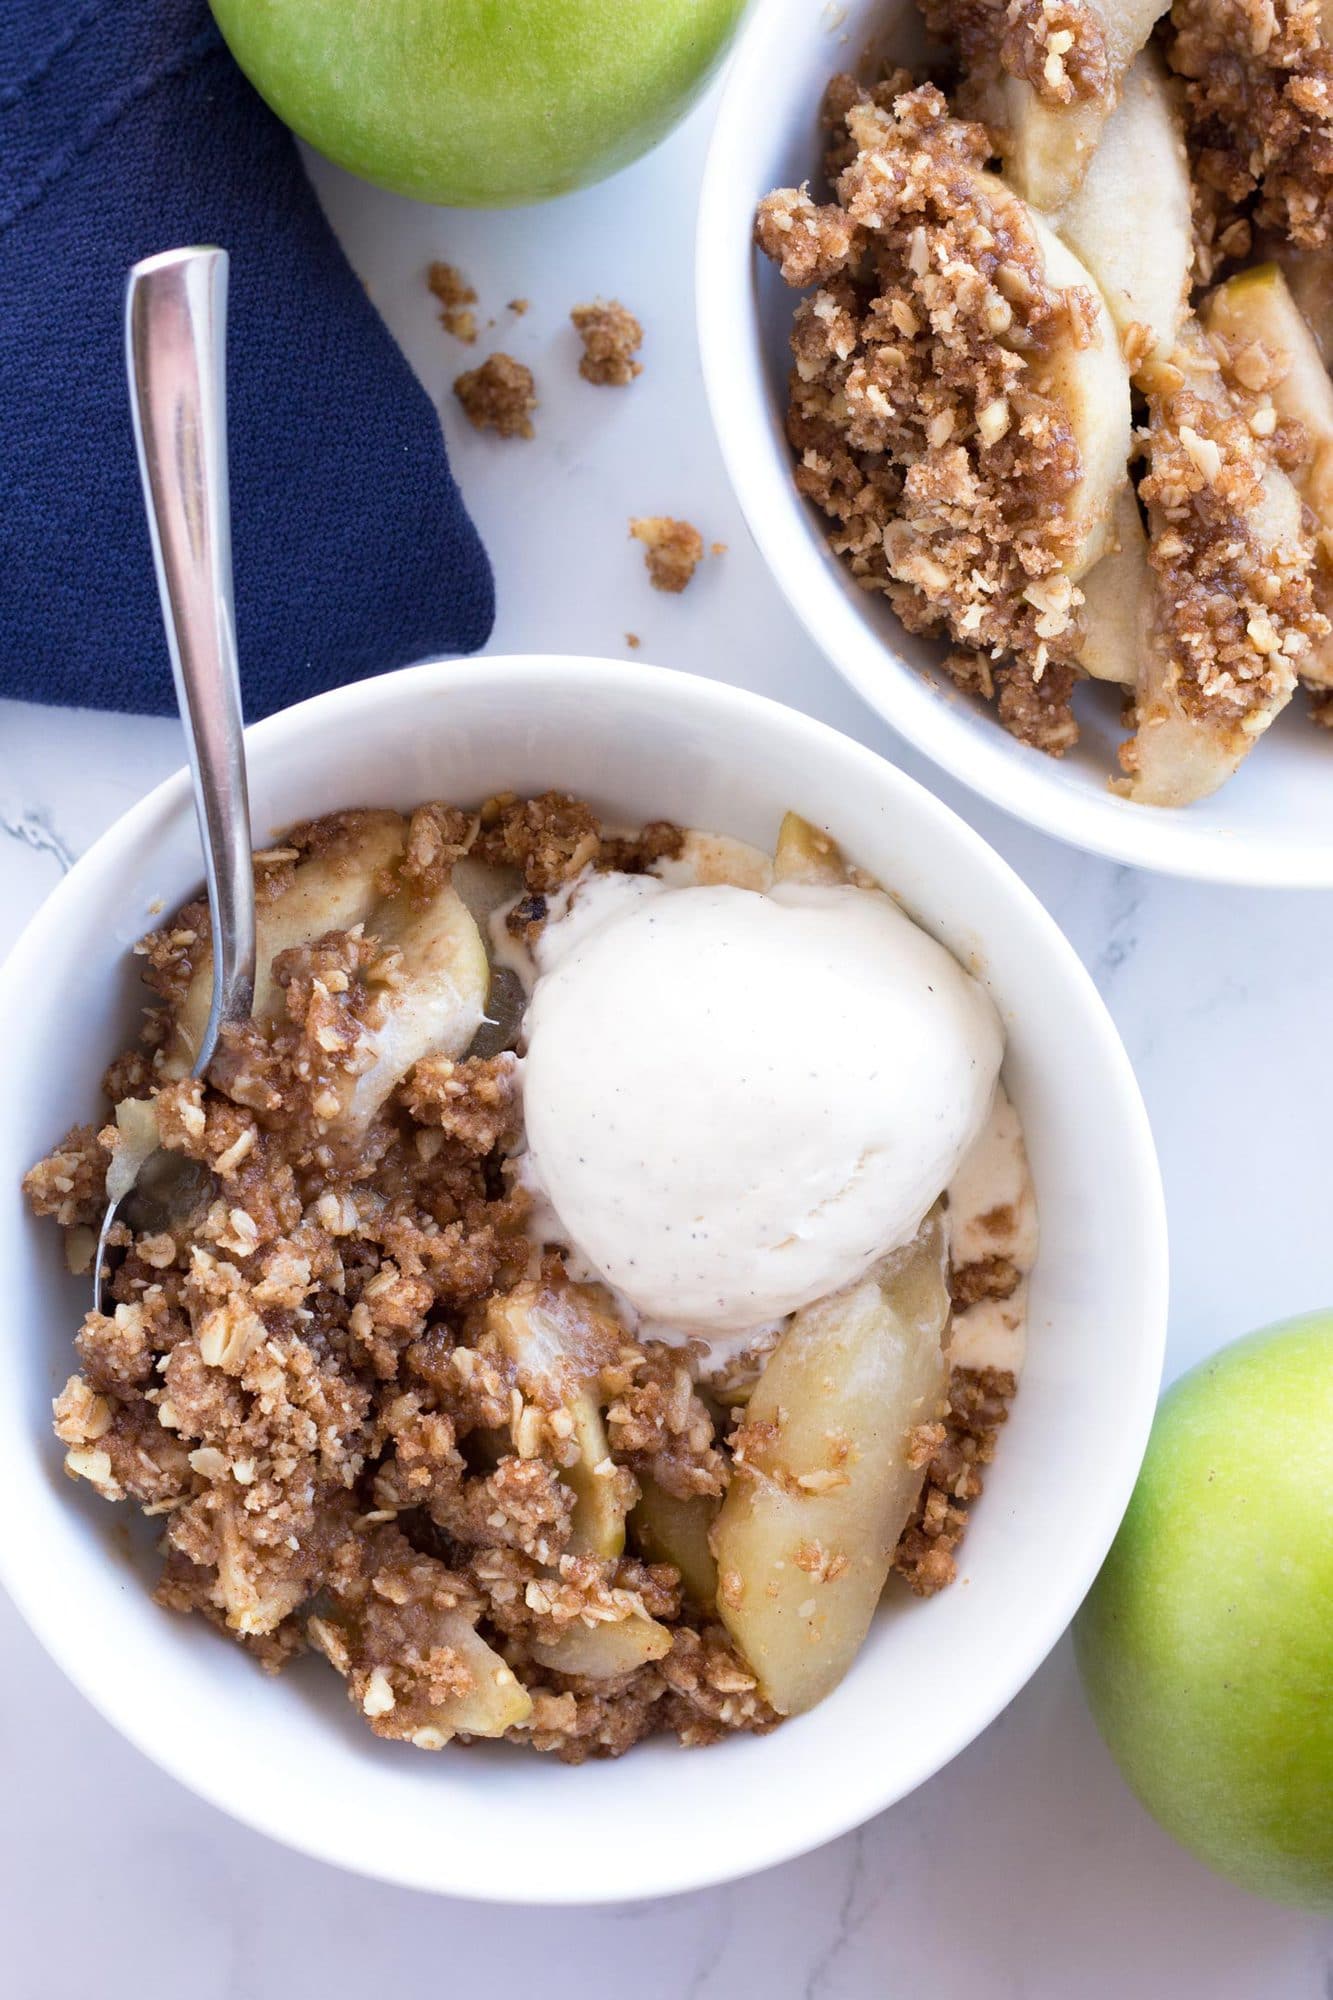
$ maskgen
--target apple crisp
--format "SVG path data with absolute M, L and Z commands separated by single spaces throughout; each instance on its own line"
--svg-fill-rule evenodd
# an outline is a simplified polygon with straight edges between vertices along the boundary
M 53 1406 L 67 1473 L 160 1525 L 159 1604 L 205 1618 L 273 1673 L 306 1651 L 326 1659 L 374 1733 L 425 1749 L 496 1736 L 574 1761 L 622 1752 L 654 1730 L 696 1746 L 779 1721 L 730 1633 L 709 1530 L 742 1465 L 747 1405 L 768 1349 L 710 1376 L 697 1343 L 671 1345 L 632 1332 L 610 1291 L 577 1278 L 542 1234 L 515 1159 L 523 1131 L 521 1055 L 499 1046 L 494 963 L 532 948 L 571 887 L 599 874 L 691 869 L 696 880 L 762 880 L 766 857 L 662 822 L 614 834 L 578 799 L 493 797 L 476 813 L 433 802 L 410 813 L 350 810 L 295 827 L 256 861 L 260 962 L 253 1019 L 225 1031 L 206 1081 L 187 1073 L 211 979 L 207 907 L 191 902 L 137 947 L 153 998 L 139 1041 L 107 1070 L 110 1122 L 76 1127 L 25 1179 L 29 1203 L 64 1228 L 71 1269 L 88 1269 L 110 1168 L 144 1133 L 185 1168 L 165 1210 L 137 1214 L 131 1194 L 113 1231 L 108 1293 L 76 1333 L 77 1366 Z M 945 1586 L 1017 1380 L 1013 1348 L 987 1349 L 978 1312 L 1004 1305 L 1021 1341 L 1021 1289 L 1036 1246 L 1020 1133 L 1006 1105 L 991 1140 L 1004 1167 L 962 1177 L 949 1283 L 963 1341 L 941 1405 L 907 1441 L 918 1490 L 894 1563 L 914 1594 Z M 846 1559 L 811 1545 L 801 1559 L 814 1595 Z M 806 829 L 800 854 L 840 867 L 834 843 Z
M 1333 481 L 1327 474 L 1333 403 L 1297 299 L 1321 297 L 1316 261 L 1328 256 L 1333 153 L 1333 46 L 1312 0 L 1177 0 L 1167 13 L 1159 0 L 921 1 L 928 26 L 950 49 L 936 79 L 834 77 L 824 101 L 826 201 L 804 187 L 775 190 L 758 205 L 754 240 L 802 297 L 793 317 L 787 422 L 797 487 L 829 520 L 828 540 L 864 589 L 885 595 L 907 631 L 940 641 L 944 675 L 994 708 L 1010 734 L 1057 757 L 1077 743 L 1074 691 L 1090 677 L 1117 683 L 1132 695 L 1119 791 L 1144 803 L 1183 804 L 1209 794 L 1232 773 L 1304 681 L 1322 723 L 1333 678 Z M 1279 303 L 1215 283 L 1258 245 L 1285 265 L 1270 281 Z

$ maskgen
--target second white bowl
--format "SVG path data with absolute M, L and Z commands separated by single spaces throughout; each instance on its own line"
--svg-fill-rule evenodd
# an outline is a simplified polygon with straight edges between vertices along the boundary
M 1130 804 L 1107 789 L 1122 731 L 1116 690 L 1090 686 L 1078 698 L 1083 740 L 1060 762 L 1013 740 L 986 707 L 964 696 L 935 667 L 939 649 L 905 632 L 884 597 L 863 591 L 826 546 L 823 518 L 796 493 L 783 426 L 794 294 L 751 244 L 755 204 L 771 189 L 817 178 L 822 150 L 817 111 L 829 77 L 882 54 L 910 61 L 920 44 L 914 0 L 857 0 L 825 8 L 810 0 L 767 0 L 752 16 L 725 83 L 703 183 L 697 241 L 697 308 L 705 382 L 722 451 L 752 534 L 793 608 L 834 666 L 895 730 L 949 773 L 1023 820 L 1088 850 L 1148 868 L 1222 882 L 1293 887 L 1333 886 L 1333 737 L 1309 724 L 1300 696 L 1220 794 L 1188 809 L 1165 810 Z

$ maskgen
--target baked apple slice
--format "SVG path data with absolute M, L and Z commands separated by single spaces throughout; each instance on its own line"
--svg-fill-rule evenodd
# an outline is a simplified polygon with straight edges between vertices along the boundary
M 1051 49 L 1033 79 L 1010 71 L 997 61 L 989 76 L 973 79 L 970 105 L 992 131 L 1007 177 L 1026 199 L 1047 213 L 1059 210 L 1077 191 L 1100 142 L 1131 64 L 1147 43 L 1157 19 L 1166 11 L 1170 0 L 1076 0 L 1089 59 L 1082 81 L 1066 59 L 1073 49 Z
M 285 1000 L 273 968 L 280 954 L 330 934 L 362 929 L 383 946 L 376 963 L 361 976 L 370 990 L 352 1067 L 339 1070 L 328 1128 L 343 1140 L 354 1139 L 368 1126 L 402 1078 L 426 1055 L 461 1056 L 469 1048 L 483 1019 L 490 980 L 488 955 L 476 922 L 452 884 L 446 883 L 421 902 L 396 883 L 395 872 L 403 854 L 407 823 L 395 812 L 366 810 L 345 813 L 325 829 L 318 847 L 300 858 L 280 892 L 260 901 L 256 923 L 257 968 L 253 1018 L 262 1021 L 281 1017 Z M 206 1024 L 211 996 L 212 953 L 202 949 L 176 1018 L 174 1037 L 163 1069 L 170 1078 L 189 1072 Z
M 462 1057 L 471 1045 L 484 1017 L 490 978 L 488 954 L 477 925 L 455 888 L 446 884 L 418 907 L 403 893 L 375 904 L 366 925 L 384 949 L 379 963 L 387 967 L 377 988 L 364 1039 L 365 1065 L 342 1093 L 343 1105 L 336 1122 L 342 1137 L 364 1131 L 400 1081 L 426 1056 Z
M 775 884 L 787 882 L 829 886 L 845 885 L 847 881 L 846 867 L 839 847 L 831 837 L 794 812 L 787 812 L 781 823 L 773 864 L 773 880 Z
M 1289 700 L 1323 621 L 1315 606 L 1312 551 L 1299 495 L 1233 397 L 1202 326 L 1188 318 L 1169 362 L 1150 378 L 1147 470 L 1139 489 L 1147 508 L 1152 579 L 1146 605 L 1136 693 L 1137 732 L 1119 754 L 1128 779 L 1118 789 L 1138 802 L 1177 807 L 1208 796 L 1230 777 Z
M 1184 142 L 1162 63 L 1154 50 L 1144 49 L 1125 76 L 1119 103 L 1104 127 L 1081 185 L 1055 218 L 1058 232 L 1096 280 L 1135 371 L 1149 358 L 1166 359 L 1185 315 L 1193 258 L 1190 180 Z
M 1031 235 L 1040 251 L 1047 283 L 1057 291 L 1079 290 L 1093 301 L 1093 321 L 1086 338 L 1072 327 L 1031 365 L 1032 386 L 1056 400 L 1069 422 L 1080 456 L 1082 474 L 1063 504 L 1076 535 L 1066 572 L 1077 582 L 1108 546 L 1111 509 L 1124 480 L 1132 442 L 1131 383 L 1115 326 L 1096 279 L 1035 208 L 1019 199 L 996 175 L 978 174 L 1001 223 Z
M 1126 477 L 1112 507 L 1108 549 L 1083 579 L 1083 629 L 1076 655 L 1079 664 L 1092 678 L 1133 688 L 1137 680 L 1147 598 L 1152 586 L 1147 540 L 1133 483 Z
M 382 875 L 403 857 L 407 822 L 396 811 L 351 810 L 323 822 L 320 846 L 299 859 L 285 888 L 275 897 L 259 899 L 256 916 L 256 974 L 252 1016 L 257 1020 L 272 1019 L 283 1012 L 283 994 L 272 973 L 277 955 L 328 934 L 366 924 L 382 895 Z M 212 985 L 212 950 L 206 944 L 195 959 L 191 980 L 174 1019 L 174 1039 L 163 1067 L 171 1078 L 185 1077 L 195 1060 L 208 1019 Z
M 649 1562 L 671 1564 L 679 1571 L 684 1595 L 699 1608 L 711 1611 L 717 1596 L 717 1568 L 709 1537 L 720 1503 L 706 1495 L 677 1496 L 667 1491 L 650 1473 L 639 1473 L 640 1497 L 628 1520 L 636 1544 Z
M 306 1629 L 309 1640 L 347 1682 L 349 1694 L 378 1735 L 405 1741 L 422 1750 L 440 1750 L 457 1735 L 494 1740 L 526 1722 L 532 1712 L 531 1697 L 499 1654 L 487 1644 L 463 1610 L 440 1602 L 437 1597 L 405 1606 L 415 1623 L 414 1648 L 403 1664 L 388 1668 L 377 1664 L 367 1645 L 367 1631 L 387 1625 L 400 1649 L 403 1641 L 393 1626 L 395 1601 L 389 1600 L 387 1612 L 373 1606 L 366 1617 L 337 1603 L 327 1614 L 308 1618 Z M 446 1691 L 429 1683 L 430 1663 L 448 1657 L 459 1685 Z
M 532 1279 L 487 1304 L 486 1327 L 516 1365 L 520 1390 L 543 1406 L 563 1411 L 567 1450 L 561 1476 L 574 1493 L 571 1546 L 574 1551 L 613 1561 L 624 1552 L 626 1515 L 634 1493 L 633 1483 L 614 1466 L 596 1384 L 597 1371 L 625 1343 L 625 1332 L 597 1290 L 565 1280 Z
M 529 1649 L 535 1661 L 549 1669 L 594 1679 L 614 1679 L 666 1656 L 673 1644 L 669 1628 L 649 1617 L 630 1615 L 618 1620 L 572 1624 L 551 1640 L 531 1640 Z
M 712 1533 L 719 1572 L 719 1613 L 770 1703 L 782 1714 L 800 1713 L 814 1706 L 840 1682 L 864 1640 L 923 1477 L 911 1433 L 940 1416 L 948 1384 L 944 1345 L 950 1314 L 943 1208 L 935 1208 L 911 1245 L 887 1258 L 859 1284 L 798 1312 L 764 1369 L 734 1443 L 733 1478 Z
M 1271 255 L 1283 272 L 1292 296 L 1306 323 L 1326 367 L 1333 365 L 1333 251 L 1302 251 L 1286 244 L 1274 246 Z

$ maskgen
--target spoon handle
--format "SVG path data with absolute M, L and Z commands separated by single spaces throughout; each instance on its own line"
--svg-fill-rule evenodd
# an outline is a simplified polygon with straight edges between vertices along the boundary
M 170 251 L 137 263 L 130 272 L 126 299 L 126 355 L 133 423 L 162 608 L 180 712 L 185 728 L 205 864 L 213 941 L 213 987 L 210 1014 L 193 1073 L 206 1070 L 223 1025 L 248 1016 L 253 1002 L 256 951 L 253 871 L 234 618 L 226 440 L 225 339 L 228 257 L 224 249 L 201 247 Z

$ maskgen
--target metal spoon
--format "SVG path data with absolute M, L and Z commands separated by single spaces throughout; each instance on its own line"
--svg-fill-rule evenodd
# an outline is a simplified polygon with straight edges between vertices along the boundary
M 253 1003 L 256 951 L 253 869 L 235 637 L 226 449 L 225 338 L 228 256 L 221 248 L 201 247 L 164 252 L 132 267 L 126 295 L 126 357 L 134 430 L 162 609 L 181 717 L 184 723 L 206 874 L 214 953 L 211 1011 L 191 1075 L 206 1072 L 223 1026 L 248 1017 Z M 124 1203 L 151 1202 L 164 1227 L 173 1211 L 194 1208 L 204 1179 L 196 1163 L 159 1148 L 141 1163 L 135 1180 L 107 1205 L 96 1253 L 93 1304 L 103 1309 L 108 1236 Z

